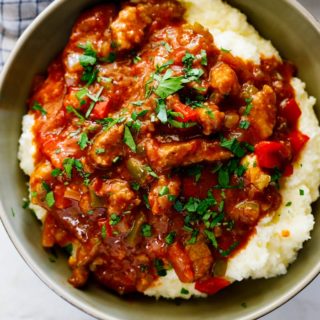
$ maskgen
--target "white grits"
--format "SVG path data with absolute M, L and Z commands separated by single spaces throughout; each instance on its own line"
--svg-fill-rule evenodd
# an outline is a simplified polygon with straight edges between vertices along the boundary
M 302 112 L 299 124 L 299 130 L 311 137 L 294 167 L 294 174 L 285 180 L 281 186 L 281 194 L 283 198 L 283 204 L 278 210 L 261 220 L 256 228 L 256 232 L 245 248 L 229 260 L 226 275 L 231 282 L 251 278 L 268 278 L 287 273 L 287 266 L 296 259 L 298 250 L 302 248 L 304 242 L 310 238 L 310 233 L 314 224 L 314 218 L 311 211 L 311 204 L 319 197 L 320 173 L 320 130 L 313 108 L 315 101 L 314 97 L 309 97 L 305 90 L 305 84 L 295 77 L 291 82 L 296 94 L 296 99 Z M 221 48 L 231 50 L 233 55 L 240 57 L 245 60 L 251 60 L 258 64 L 261 58 L 275 57 L 281 59 L 277 51 L 270 42 L 262 38 L 252 26 L 248 24 L 245 15 L 219 0 L 180 0 L 187 6 L 186 19 L 190 22 L 199 22 L 210 30 L 214 36 L 216 45 Z M 193 295 L 198 296 L 207 296 L 195 290 L 193 283 L 189 284 L 181 283 L 174 270 L 169 270 L 166 277 L 161 277 L 153 285 L 145 291 L 145 295 L 170 298 L 189 298 Z M 32 143 L 33 137 L 32 127 L 34 123 L 33 115 L 26 115 L 23 119 L 23 132 L 20 139 L 19 157 L 22 170 L 29 176 L 33 171 L 35 147 Z M 32 205 L 31 207 L 36 213 L 38 218 L 42 220 L 46 212 L 42 207 Z M 189 294 L 181 294 L 181 288 L 187 289 Z M 304 195 L 300 195 L 300 190 L 304 191 Z M 284 206 L 291 202 L 291 206 Z

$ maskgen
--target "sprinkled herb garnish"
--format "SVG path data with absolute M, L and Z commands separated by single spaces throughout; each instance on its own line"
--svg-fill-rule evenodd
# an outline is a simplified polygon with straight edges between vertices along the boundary
M 44 108 L 37 102 L 36 101 L 32 107 L 33 110 L 38 111 L 42 114 L 42 116 L 48 115 L 47 114 L 46 110 L 44 110 Z
M 78 141 L 78 145 L 79 145 L 81 150 L 83 150 L 89 145 L 89 141 L 87 133 L 86 134 L 85 132 L 81 134 L 79 139 Z
M 173 231 L 169 233 L 168 234 L 165 238 L 165 240 L 166 244 L 170 245 L 173 244 L 174 241 L 176 236 L 176 232 Z
M 187 289 L 183 288 L 182 288 L 180 292 L 180 293 L 184 295 L 188 295 L 189 293 L 189 291 Z
M 156 259 L 155 258 L 154 263 L 158 276 L 163 277 L 167 275 L 167 272 L 165 268 L 164 269 L 164 264 L 162 260 L 160 259 Z
M 134 152 L 136 153 L 137 149 L 137 147 L 131 132 L 128 126 L 126 124 L 125 129 L 124 136 L 123 140 L 126 145 Z
M 141 234 L 145 237 L 151 237 L 152 235 L 152 229 L 151 225 L 147 224 L 143 224 L 141 228 Z
M 45 200 L 47 204 L 50 208 L 54 206 L 55 202 L 55 199 L 53 191 L 51 191 L 47 193 L 45 199 Z
M 110 215 L 109 224 L 112 226 L 114 226 L 118 224 L 121 220 L 121 216 L 120 216 L 116 214 L 112 214 Z

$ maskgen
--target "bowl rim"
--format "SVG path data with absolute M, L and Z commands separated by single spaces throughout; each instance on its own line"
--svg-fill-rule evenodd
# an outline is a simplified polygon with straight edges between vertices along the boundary
M 55 282 L 45 273 L 41 269 L 38 265 L 29 255 L 23 244 L 19 240 L 16 236 L 13 228 L 10 223 L 9 214 L 6 213 L 0 200 L 0 219 L 12 243 L 21 257 L 37 277 L 48 287 L 61 298 L 69 303 L 73 306 L 91 316 L 103 320 L 125 320 L 120 318 L 108 315 L 91 306 L 87 303 L 81 301 L 73 295 L 64 290 L 62 286 Z M 320 273 L 320 260 L 304 278 L 300 279 L 287 293 L 273 302 L 269 303 L 259 310 L 247 314 L 238 320 L 248 320 L 257 319 L 274 311 L 286 303 L 293 298 L 310 284 Z M 21 47 L 26 43 L 34 31 L 46 18 L 50 14 L 65 4 L 69 0 L 62 0 L 58 1 L 54 1 L 38 15 L 32 23 L 25 30 L 16 43 L 6 62 L 0 75 L 0 92 L 1 92 L 6 78 L 11 66 L 19 52 Z M 320 22 L 301 4 L 296 0 L 282 0 L 302 15 L 317 32 L 320 37 Z

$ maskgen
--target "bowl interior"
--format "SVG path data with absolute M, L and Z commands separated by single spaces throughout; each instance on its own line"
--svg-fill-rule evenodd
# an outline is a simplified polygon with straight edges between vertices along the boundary
M 85 7 L 100 1 L 81 0 L 75 1 L 61 0 L 53 3 L 45 13 L 41 15 L 19 42 L 19 50 L 15 51 L 0 80 L 0 175 L 1 179 L 0 190 L 2 209 L 0 204 L 1 217 L 9 234 L 19 251 L 35 272 L 54 290 L 70 302 L 98 318 L 107 319 L 120 319 L 143 320 L 156 319 L 254 319 L 273 309 L 294 295 L 318 274 L 320 269 L 320 237 L 319 202 L 313 206 L 317 222 L 310 241 L 306 243 L 297 260 L 290 268 L 287 275 L 272 280 L 247 281 L 234 285 L 216 296 L 201 300 L 177 301 L 156 300 L 140 297 L 120 297 L 93 285 L 82 291 L 72 288 L 66 280 L 70 273 L 64 256 L 60 255 L 54 263 L 50 262 L 49 255 L 40 245 L 41 230 L 32 214 L 21 208 L 22 199 L 26 194 L 26 181 L 18 167 L 17 158 L 17 146 L 20 133 L 21 117 L 26 111 L 25 104 L 34 75 L 44 72 L 49 62 L 63 49 L 75 18 Z M 294 62 L 298 67 L 300 76 L 308 85 L 308 92 L 320 100 L 320 61 L 318 57 L 320 50 L 320 34 L 308 19 L 304 10 L 299 11 L 295 2 L 287 0 L 258 1 L 254 0 L 229 0 L 228 2 L 248 15 L 249 19 L 265 38 L 271 39 L 284 57 Z

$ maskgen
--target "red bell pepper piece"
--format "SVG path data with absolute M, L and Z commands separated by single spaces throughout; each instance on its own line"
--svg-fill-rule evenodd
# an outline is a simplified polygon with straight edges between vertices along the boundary
M 190 258 L 182 246 L 177 242 L 175 242 L 175 243 L 168 247 L 168 257 L 173 267 L 179 278 L 182 282 L 187 283 L 193 282 L 194 278 L 194 274 Z
M 230 285 L 230 282 L 227 280 L 223 278 L 215 277 L 205 280 L 201 280 L 196 282 L 195 287 L 195 289 L 203 293 L 205 293 L 211 295 L 215 294 L 216 293 L 226 287 Z
M 182 114 L 183 115 L 183 119 L 182 117 L 177 117 L 177 121 L 184 122 L 184 123 L 189 122 L 193 122 L 197 120 L 197 113 L 195 110 L 188 106 L 182 103 L 178 102 L 173 105 L 174 112 L 175 111 Z
M 301 115 L 301 111 L 295 99 L 288 99 L 290 100 L 286 100 L 281 106 L 279 112 L 280 116 L 284 117 L 287 121 L 289 125 L 291 128 L 295 128 Z
M 296 131 L 291 132 L 289 136 L 289 140 L 290 140 L 294 155 L 298 155 L 299 153 L 308 141 L 310 138 L 306 135 L 302 133 L 298 130 L 294 130 Z
M 71 202 L 70 200 L 65 198 L 64 196 L 65 190 L 65 186 L 59 185 L 55 186 L 54 188 L 55 206 L 59 209 L 63 209 L 67 208 L 71 206 Z
M 269 141 L 265 141 L 258 143 L 255 147 L 255 154 L 257 157 L 258 163 L 261 168 L 265 168 L 270 169 L 277 167 L 282 167 L 285 156 L 284 156 L 286 153 L 285 146 L 279 142 Z
M 105 99 L 107 100 L 103 101 L 97 102 L 92 112 L 91 113 L 90 118 L 95 119 L 101 119 L 106 118 L 108 114 L 110 111 L 110 99 L 106 98 Z

